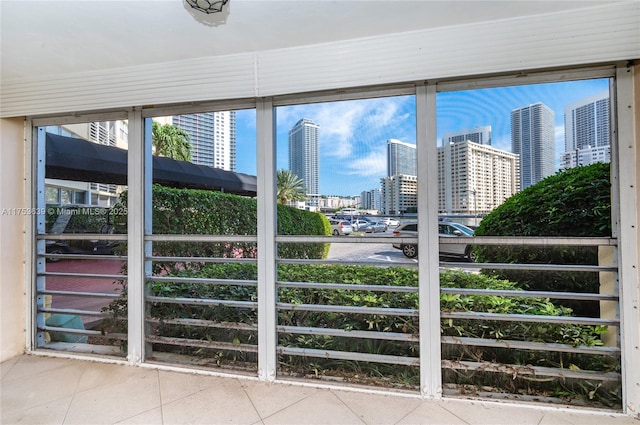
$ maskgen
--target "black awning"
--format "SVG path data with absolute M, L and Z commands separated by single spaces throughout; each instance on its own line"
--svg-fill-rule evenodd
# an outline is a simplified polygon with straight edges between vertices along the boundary
M 82 139 L 62 136 L 46 133 L 46 144 L 45 175 L 48 178 L 97 183 L 127 185 L 127 150 L 86 141 Z M 248 196 L 256 196 L 257 188 L 256 177 L 246 174 L 238 173 L 163 157 L 153 156 L 153 182 L 172 187 L 213 190 Z

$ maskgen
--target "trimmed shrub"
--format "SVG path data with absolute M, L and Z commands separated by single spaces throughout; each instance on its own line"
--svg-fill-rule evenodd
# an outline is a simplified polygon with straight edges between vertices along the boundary
M 562 171 L 545 179 L 513 196 L 483 219 L 474 234 L 478 236 L 556 236 L 579 237 L 611 236 L 611 202 L 610 165 L 606 163 L 597 163 Z M 528 263 L 535 264 L 575 264 L 598 265 L 598 248 L 565 246 L 549 247 L 523 247 L 477 246 L 478 262 Z M 484 270 L 500 278 L 519 282 L 525 289 L 546 291 L 599 292 L 599 273 L 585 272 L 551 272 L 508 270 Z M 597 317 L 599 313 L 598 303 L 563 301 L 563 305 L 570 306 L 577 314 Z

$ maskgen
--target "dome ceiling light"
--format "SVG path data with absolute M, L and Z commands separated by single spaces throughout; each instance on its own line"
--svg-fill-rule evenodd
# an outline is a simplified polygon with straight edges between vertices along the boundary
M 185 0 L 188 5 L 197 10 L 203 12 L 207 14 L 222 12 L 223 8 L 230 0 Z

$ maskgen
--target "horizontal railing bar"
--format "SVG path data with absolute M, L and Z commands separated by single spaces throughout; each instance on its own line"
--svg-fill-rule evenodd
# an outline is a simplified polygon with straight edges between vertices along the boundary
M 257 258 L 229 258 L 207 257 L 182 257 L 160 256 L 150 256 L 145 259 L 149 261 L 160 262 L 192 262 L 215 263 L 257 263 Z
M 515 377 L 528 377 L 535 378 L 546 377 L 593 380 L 603 381 L 618 382 L 621 380 L 621 374 L 610 372 L 587 371 L 533 366 L 527 366 L 504 364 L 485 362 L 477 362 L 453 360 L 442 360 L 442 367 L 447 369 L 468 370 L 487 372 L 505 373 L 511 375 L 515 380 Z
M 257 331 L 258 327 L 254 325 L 242 323 L 230 322 L 215 322 L 208 320 L 184 318 L 170 319 L 146 318 L 146 322 L 157 324 L 166 324 L 186 326 L 217 328 L 238 330 L 245 331 Z
M 246 286 L 257 286 L 257 281 L 253 280 L 220 279 L 206 278 L 184 277 L 158 276 L 154 276 L 152 277 L 147 277 L 145 280 L 155 282 L 166 282 L 189 283 L 197 283 L 210 284 L 223 285 Z
M 471 295 L 488 296 L 501 296 L 512 297 L 535 298 L 567 299 L 572 300 L 599 300 L 616 301 L 619 299 L 618 295 L 612 294 L 579 293 L 571 292 L 532 291 L 516 290 L 503 290 L 481 289 L 455 288 L 441 288 L 441 293 L 452 294 L 457 294 L 467 296 Z
M 411 243 L 417 243 L 417 238 L 412 237 L 410 238 L 400 238 L 389 236 L 354 236 L 342 237 L 330 236 L 308 235 L 284 236 L 284 235 L 274 237 L 277 243 L 337 243 L 341 244 L 350 243 L 386 243 L 390 244 L 403 239 L 409 239 L 414 242 Z
M 241 243 L 245 242 L 252 243 L 257 243 L 257 236 L 253 235 L 214 235 L 192 234 L 188 235 L 182 234 L 153 234 L 151 235 L 145 235 L 145 241 L 164 242 L 216 242 Z
M 244 301 L 216 300 L 212 299 L 182 298 L 175 298 L 152 296 L 148 296 L 144 299 L 149 302 L 155 302 L 169 304 L 182 304 L 195 305 L 218 306 L 222 306 L 246 308 L 250 308 L 254 309 L 257 308 L 258 302 Z
M 326 283 L 291 282 L 277 281 L 276 284 L 278 287 L 287 288 L 321 289 L 351 290 L 364 291 L 392 292 L 417 293 L 419 287 L 376 285 L 354 284 Z
M 116 260 L 127 261 L 127 255 L 120 255 L 84 254 L 56 254 L 44 253 L 46 254 L 39 253 L 37 256 L 47 258 L 56 258 L 62 260 Z
M 332 265 L 359 265 L 376 267 L 387 268 L 391 266 L 396 267 L 416 267 L 418 263 L 415 261 L 402 261 L 390 263 L 371 260 L 354 261 L 350 260 L 347 261 L 343 260 L 323 260 L 301 259 L 278 259 L 275 261 L 279 264 L 287 264 Z
M 440 267 L 455 267 L 487 269 L 516 270 L 527 270 L 550 271 L 570 271 L 574 272 L 578 271 L 595 272 L 617 272 L 619 267 L 613 266 L 583 265 L 559 264 L 538 264 L 506 263 L 484 263 L 476 262 L 472 263 L 466 262 L 440 262 Z
M 104 317 L 109 317 L 110 314 L 97 311 L 93 311 L 72 309 L 64 309 L 45 307 L 39 307 L 38 312 L 50 313 L 55 314 L 59 313 L 60 314 L 66 314 L 83 316 Z
M 110 274 L 92 274 L 82 273 L 60 272 L 42 272 L 37 274 L 38 276 L 61 277 L 83 278 L 102 279 L 109 279 L 124 280 L 128 279 L 128 275 Z
M 233 351 L 248 352 L 258 353 L 258 348 L 256 345 L 244 344 L 239 344 L 215 341 L 206 341 L 194 339 L 180 338 L 174 338 L 158 336 L 148 336 L 145 338 L 146 342 L 179 346 L 218 349 Z
M 291 326 L 277 325 L 277 331 L 279 332 L 296 334 L 317 335 L 323 335 L 341 337 L 368 339 L 373 339 L 410 342 L 417 342 L 420 338 L 416 335 L 403 333 L 385 332 L 337 329 L 325 328 Z
M 372 354 L 364 353 L 357 353 L 338 351 L 324 350 L 304 348 L 277 346 L 277 353 L 281 355 L 289 355 L 320 358 L 328 359 L 326 358 L 345 360 L 362 361 L 369 362 L 393 364 L 412 366 L 419 366 L 419 359 L 410 357 Z
M 360 314 L 375 315 L 409 316 L 414 317 L 418 317 L 418 310 L 412 309 L 388 308 L 365 307 L 355 306 L 333 306 L 329 305 L 307 304 L 276 303 L 276 308 L 279 310 L 287 310 L 294 311 L 298 310 L 307 311 Z
M 101 241 L 126 241 L 128 238 L 127 234 L 112 234 L 90 233 L 64 233 L 60 234 L 40 234 L 36 235 L 36 240 L 54 240 L 52 241 L 61 240 L 83 240 L 92 241 L 96 240 Z
M 65 328 L 61 327 L 44 326 L 36 328 L 40 331 L 44 331 L 60 333 L 65 333 L 81 335 L 85 335 L 94 337 L 98 337 L 108 339 L 127 340 L 128 338 L 127 334 L 117 333 L 110 333 L 99 331 L 80 329 Z
M 440 243 L 452 244 L 475 245 L 493 245 L 516 246 L 617 246 L 618 242 L 617 238 L 605 237 L 579 237 L 547 236 L 528 236 L 524 237 L 514 236 L 476 236 L 472 237 L 439 237 Z
M 477 312 L 440 312 L 441 319 L 459 319 L 482 320 L 536 323 L 536 322 L 558 324 L 589 325 L 594 326 L 599 325 L 618 326 L 621 321 L 614 319 L 607 319 L 583 317 L 562 316 L 529 315 L 519 314 L 508 314 Z
M 604 237 L 571 237 L 537 236 L 523 237 L 515 236 L 511 237 L 497 236 L 476 236 L 472 237 L 439 237 L 440 243 L 453 244 L 478 245 L 530 246 L 617 246 L 618 242 L 616 238 Z M 378 236 L 337 238 L 329 236 L 300 235 L 298 236 L 276 236 L 276 242 L 289 243 L 322 243 L 326 242 L 337 243 L 363 243 L 418 244 L 418 237 L 382 237 Z
M 527 341 L 505 340 L 498 340 L 479 338 L 460 337 L 446 336 L 442 336 L 440 341 L 444 344 L 474 346 L 480 346 L 496 348 L 519 349 L 523 349 L 535 351 L 544 351 L 574 353 L 600 355 L 620 355 L 621 350 L 617 347 L 591 346 L 575 346 L 567 344 L 531 342 Z
M 56 290 L 39 290 L 37 294 L 48 295 L 73 296 L 76 297 L 99 298 L 116 299 L 122 295 L 120 294 L 98 293 L 88 292 L 70 291 Z

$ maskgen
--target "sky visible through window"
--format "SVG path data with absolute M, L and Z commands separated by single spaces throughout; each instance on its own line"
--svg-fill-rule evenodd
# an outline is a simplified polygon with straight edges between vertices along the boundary
M 277 107 L 277 169 L 288 169 L 288 132 L 300 118 L 309 118 L 319 125 L 319 186 L 321 195 L 353 196 L 380 186 L 380 178 L 386 176 L 386 141 L 391 138 L 415 145 L 416 139 L 415 96 L 394 97 Z M 511 152 L 511 111 L 540 101 L 551 108 L 555 114 L 556 170 L 559 166 L 560 156 L 564 150 L 564 109 L 567 105 L 608 89 L 609 79 L 591 80 L 517 86 L 439 93 L 437 97 L 437 127 L 438 145 L 442 144 L 442 134 L 480 126 L 492 126 L 492 147 Z M 255 130 L 255 110 L 237 111 L 237 171 L 256 175 Z

